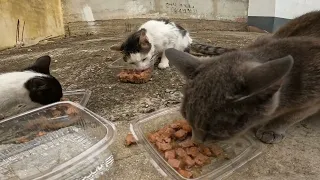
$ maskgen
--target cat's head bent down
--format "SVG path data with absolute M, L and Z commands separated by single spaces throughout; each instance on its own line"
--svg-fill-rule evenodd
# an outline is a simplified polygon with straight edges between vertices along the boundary
M 147 69 L 153 65 L 155 56 L 154 57 L 155 52 L 154 48 L 150 42 L 150 41 L 147 35 L 147 30 L 143 28 L 136 32 L 135 32 L 128 36 L 128 38 L 120 45 L 122 46 L 113 47 L 112 49 L 114 50 L 121 51 L 123 55 L 123 60 L 131 65 L 136 69 L 140 70 L 144 70 Z
M 58 80 L 50 74 L 50 66 L 51 60 L 50 56 L 43 56 L 39 58 L 38 58 L 34 64 L 24 69 L 23 72 L 29 73 L 28 72 L 32 73 L 32 76 L 24 83 L 24 87 L 28 90 L 30 99 L 34 102 L 43 105 L 45 105 L 60 101 L 63 95 L 62 88 L 62 87 Z
M 181 109 L 182 114 L 192 127 L 193 140 L 200 143 L 214 141 L 227 140 L 245 132 L 253 126 L 265 119 L 268 114 L 272 114 L 279 104 L 280 90 L 285 80 L 293 65 L 293 58 L 288 56 L 263 63 L 261 63 L 251 55 L 239 52 L 233 52 L 205 61 L 201 61 L 195 57 L 183 52 L 170 48 L 165 51 L 166 56 L 169 60 L 187 79 L 184 91 L 184 96 Z

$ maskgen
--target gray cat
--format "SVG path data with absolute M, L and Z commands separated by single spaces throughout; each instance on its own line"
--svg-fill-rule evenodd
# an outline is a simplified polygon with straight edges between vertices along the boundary
M 181 109 L 181 113 L 188 121 L 193 129 L 193 140 L 197 142 L 202 142 L 222 140 L 226 140 L 241 134 L 258 125 L 263 125 L 256 133 L 257 138 L 266 143 L 278 143 L 284 138 L 286 130 L 292 125 L 314 114 L 319 110 L 320 98 L 320 39 L 309 37 L 291 37 L 287 38 L 274 38 L 256 47 L 247 48 L 226 53 L 219 56 L 200 61 L 199 59 L 186 53 L 172 49 L 167 49 L 165 53 L 170 62 L 188 79 L 184 91 L 184 97 Z

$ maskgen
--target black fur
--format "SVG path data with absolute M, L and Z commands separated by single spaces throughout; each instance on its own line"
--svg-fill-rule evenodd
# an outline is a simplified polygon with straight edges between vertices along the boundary
M 170 19 L 162 18 L 156 20 L 158 21 L 165 22 L 165 24 L 167 24 L 171 23 Z
M 24 85 L 26 89 L 30 92 L 29 95 L 32 101 L 40 104 L 44 105 L 60 101 L 63 95 L 61 85 L 57 79 L 50 74 L 50 69 L 49 71 L 51 59 L 50 56 L 43 56 L 39 58 L 38 58 L 35 63 L 27 68 L 24 69 L 24 71 L 32 71 L 47 75 L 48 76 L 41 76 L 35 77 L 27 81 Z
M 139 42 L 139 41 L 142 31 L 146 31 L 146 29 L 142 28 L 142 29 L 129 35 L 127 39 L 122 43 L 120 50 L 124 55 L 123 57 L 124 61 L 127 61 L 127 57 L 131 54 L 134 53 L 138 53 L 142 52 L 142 48 L 140 43 Z
M 183 27 L 178 24 L 175 24 L 176 26 L 179 30 L 179 31 L 183 37 L 187 34 L 187 30 L 183 28 Z
M 179 30 L 179 31 L 183 37 L 187 34 L 187 30 L 183 28 L 180 24 L 174 23 L 168 19 L 162 18 L 158 19 L 158 21 L 166 22 L 164 23 L 166 24 L 170 24 L 177 27 Z

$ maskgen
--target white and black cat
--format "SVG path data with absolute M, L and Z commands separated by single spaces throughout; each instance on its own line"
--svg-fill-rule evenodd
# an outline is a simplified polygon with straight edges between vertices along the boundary
M 63 97 L 62 89 L 61 85 L 57 79 L 50 74 L 50 69 L 51 58 L 48 56 L 43 56 L 38 58 L 34 64 L 20 71 L 11 72 L 5 73 L 0 74 L 0 113 L 3 117 L 7 117 L 42 105 L 45 105 L 59 101 Z
M 161 61 L 158 66 L 159 68 L 163 69 L 169 67 L 169 62 L 164 53 L 164 50 L 168 48 L 174 48 L 181 51 L 189 51 L 189 47 L 192 42 L 189 32 L 177 24 L 168 20 L 150 20 L 145 23 L 135 32 L 128 36 L 128 38 L 123 42 L 121 46 L 112 49 L 120 51 L 124 54 L 123 58 L 125 62 L 132 64 L 135 68 L 139 70 L 143 70 L 148 68 L 154 64 L 154 60 L 159 56 L 161 56 Z

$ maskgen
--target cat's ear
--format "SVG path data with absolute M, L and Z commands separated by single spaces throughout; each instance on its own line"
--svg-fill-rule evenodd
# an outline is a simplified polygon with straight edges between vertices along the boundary
M 37 59 L 35 63 L 26 69 L 26 70 L 30 70 L 40 73 L 44 74 L 48 74 L 49 76 L 50 72 L 50 69 L 51 57 L 47 55 L 45 56 L 43 56 Z
M 245 82 L 245 86 L 249 94 L 245 96 L 238 99 L 236 100 L 239 101 L 245 99 L 265 90 L 271 88 L 271 90 L 272 88 L 274 93 L 280 88 L 283 82 L 283 80 L 286 76 L 291 70 L 293 66 L 294 60 L 292 56 L 288 54 L 288 56 L 270 61 L 267 62 L 254 68 L 245 74 L 244 78 Z
M 151 45 L 148 38 L 146 34 L 146 29 L 141 29 L 140 32 L 139 43 L 143 51 L 149 51 L 151 49 Z
M 200 64 L 201 64 L 200 61 L 196 58 L 192 56 L 187 53 L 177 50 L 173 48 L 170 48 L 165 50 L 165 55 L 168 59 L 170 63 L 176 67 L 182 74 L 188 78 L 193 78 L 194 73 Z

